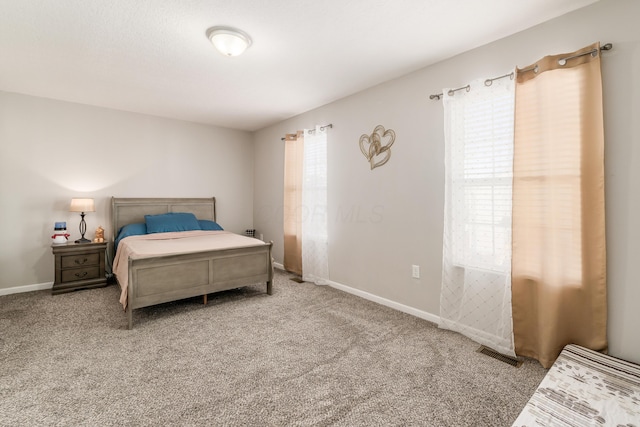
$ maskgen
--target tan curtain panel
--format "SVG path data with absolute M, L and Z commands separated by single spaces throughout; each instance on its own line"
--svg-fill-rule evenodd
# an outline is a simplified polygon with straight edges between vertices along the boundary
M 284 193 L 284 256 L 283 265 L 286 270 L 302 276 L 302 211 L 301 207 L 302 203 L 302 183 L 304 140 L 303 131 L 300 131 L 296 134 L 286 134 L 285 139 Z
M 599 43 L 575 52 L 545 57 L 532 66 L 517 70 L 513 186 L 512 275 L 512 306 L 515 354 L 536 358 L 545 367 L 550 367 L 566 344 L 574 343 L 596 350 L 607 350 L 606 323 L 607 315 L 604 186 L 604 139 L 601 71 Z M 561 65 L 559 59 L 573 57 Z

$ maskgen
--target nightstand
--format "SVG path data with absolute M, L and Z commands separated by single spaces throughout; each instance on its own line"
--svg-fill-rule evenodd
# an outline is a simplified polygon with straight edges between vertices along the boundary
M 99 287 L 107 285 L 107 280 L 105 274 L 105 254 L 108 242 L 101 243 L 90 243 L 78 244 L 74 243 L 58 244 L 52 245 L 52 251 L 55 257 L 55 280 L 52 289 L 52 294 L 58 294 L 75 290 Z

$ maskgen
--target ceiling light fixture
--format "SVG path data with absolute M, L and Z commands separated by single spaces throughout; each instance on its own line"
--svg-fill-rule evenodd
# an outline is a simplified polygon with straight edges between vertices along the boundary
M 229 27 L 219 26 L 210 28 L 207 32 L 207 36 L 219 52 L 226 56 L 237 56 L 243 53 L 252 43 L 250 36 L 243 31 Z

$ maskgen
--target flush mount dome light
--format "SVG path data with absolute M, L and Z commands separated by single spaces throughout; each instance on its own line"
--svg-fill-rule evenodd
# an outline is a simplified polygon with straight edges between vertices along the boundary
M 207 31 L 207 35 L 211 42 L 219 52 L 226 56 L 237 56 L 243 53 L 252 43 L 252 41 L 248 34 L 240 30 L 229 27 L 216 26 L 211 28 Z

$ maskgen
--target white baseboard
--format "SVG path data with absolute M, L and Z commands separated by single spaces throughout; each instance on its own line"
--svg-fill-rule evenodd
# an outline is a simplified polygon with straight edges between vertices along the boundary
M 394 309 L 426 320 L 438 324 L 440 319 L 440 317 L 431 313 L 411 307 L 405 305 L 361 290 L 356 289 L 340 283 L 329 280 L 327 280 L 327 284 L 332 287 L 337 289 L 363 298 L 368 300 Z M 274 268 L 285 271 L 284 267 L 281 263 L 273 262 Z
M 397 310 L 420 318 L 438 324 L 440 319 L 439 316 L 428 312 L 404 305 L 400 303 L 360 290 L 329 280 L 328 285 L 332 287 L 377 303 Z
M 45 283 L 37 284 L 7 288 L 0 289 L 0 296 L 5 295 L 42 290 L 51 289 L 53 285 L 53 282 L 47 282 Z

